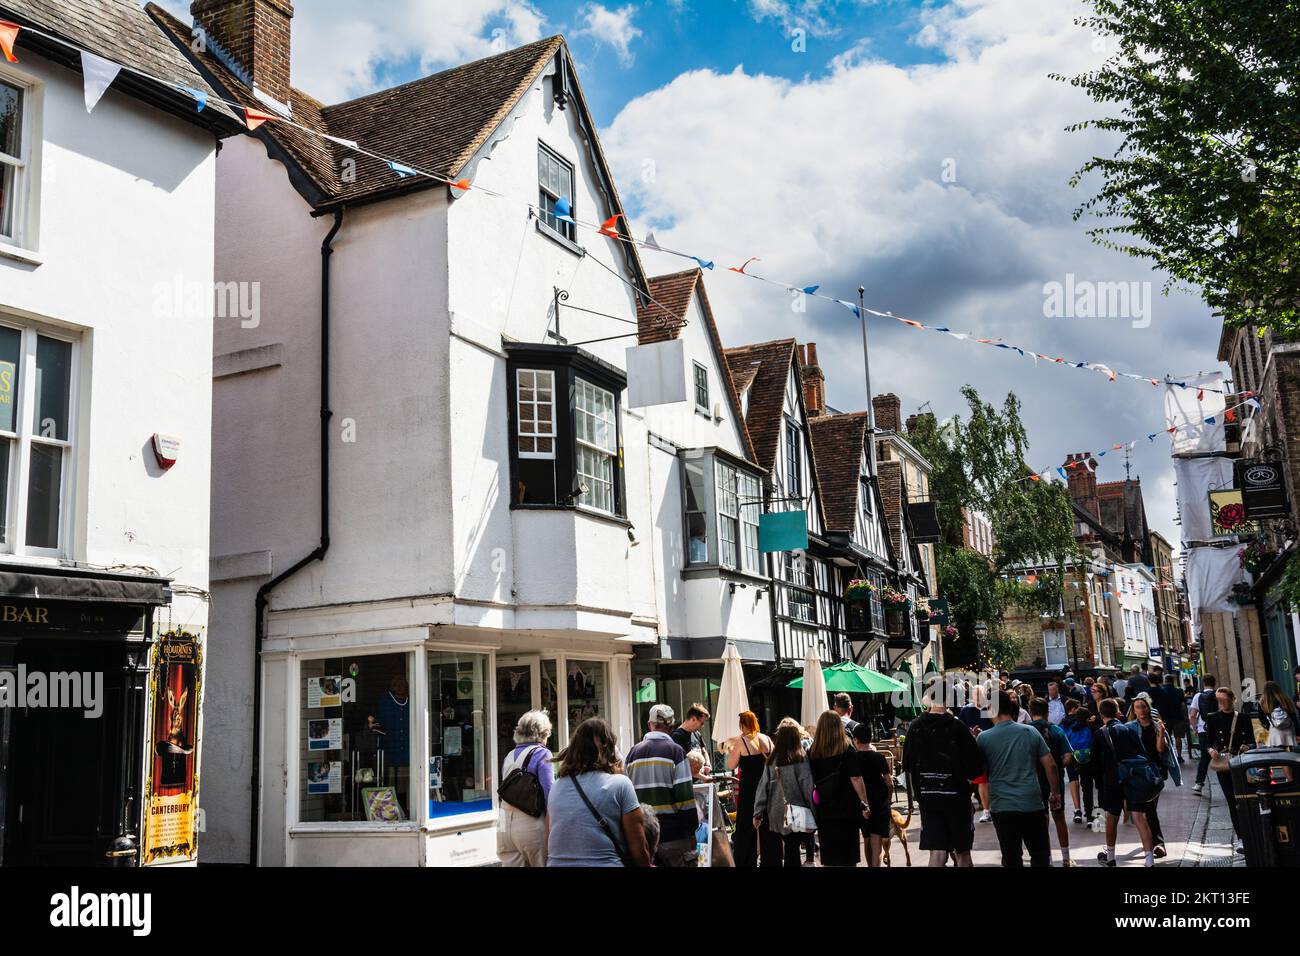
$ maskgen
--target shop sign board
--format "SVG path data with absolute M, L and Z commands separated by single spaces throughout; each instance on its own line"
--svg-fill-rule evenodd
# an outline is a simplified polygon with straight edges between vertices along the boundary
M 193 861 L 197 858 L 199 763 L 199 744 L 203 662 L 202 636 L 191 630 L 164 633 L 152 646 L 149 691 L 150 709 L 143 811 L 142 865 L 149 865 Z

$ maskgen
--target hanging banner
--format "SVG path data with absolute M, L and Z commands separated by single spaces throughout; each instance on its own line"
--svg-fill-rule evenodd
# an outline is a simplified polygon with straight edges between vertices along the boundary
M 149 690 L 151 710 L 149 724 L 150 744 L 143 805 L 142 865 L 195 861 L 197 857 L 199 757 L 199 721 L 201 710 L 203 655 L 201 635 L 190 631 L 175 631 L 162 635 L 153 647 Z
M 666 341 L 628 347 L 625 352 L 628 389 L 627 408 L 639 408 L 667 404 L 682 403 L 688 400 L 687 367 L 684 341 L 679 337 Z
M 806 550 L 808 546 L 807 521 L 807 513 L 803 510 L 760 514 L 759 520 L 759 547 L 761 552 L 772 552 Z
M 1239 459 L 1234 464 L 1234 484 L 1241 493 L 1246 518 L 1252 520 L 1283 518 L 1289 517 L 1288 498 L 1281 465 L 1268 462 Z M 0 384 L 3 380 L 3 363 L 0 363 Z M 0 404 L 0 415 L 4 408 Z

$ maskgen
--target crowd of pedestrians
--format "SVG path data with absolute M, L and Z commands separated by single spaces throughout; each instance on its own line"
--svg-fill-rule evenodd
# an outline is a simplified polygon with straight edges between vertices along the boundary
M 740 734 L 723 743 L 720 769 L 734 783 L 736 819 L 731 834 L 699 797 L 696 783 L 710 780 L 713 766 L 702 730 L 710 718 L 707 707 L 693 703 L 680 722 L 666 703 L 650 707 L 643 736 L 622 755 L 612 728 L 598 716 L 580 723 L 558 755 L 546 749 L 553 727 L 545 711 L 531 711 L 518 719 L 514 748 L 503 758 L 497 856 L 505 866 L 697 866 L 705 821 L 715 820 L 713 861 L 739 867 L 799 867 L 817 860 L 825 867 L 879 865 L 895 826 L 892 802 L 897 768 L 920 815 L 920 846 L 931 866 L 971 867 L 977 819 L 993 824 L 1004 868 L 1052 866 L 1054 838 L 1062 867 L 1078 866 L 1071 854 L 1071 823 L 1105 833 L 1097 865 L 1115 867 L 1119 827 L 1125 818 L 1136 828 L 1146 867 L 1167 854 L 1158 806 L 1167 785 L 1182 786 L 1182 763 L 1198 752 L 1193 790 L 1202 793 L 1209 771 L 1215 771 L 1237 831 L 1238 824 L 1229 759 L 1254 745 L 1253 717 L 1237 708 L 1234 693 L 1206 674 L 1197 685 L 1136 667 L 1118 679 L 1063 676 L 1047 683 L 1042 697 L 1021 681 L 949 684 L 914 720 L 897 728 L 902 747 L 900 767 L 874 746 L 872 726 L 854 720 L 850 696 L 841 693 L 810 728 L 787 716 L 768 737 L 751 711 L 739 715 Z M 1260 698 L 1257 718 L 1272 745 L 1295 745 L 1297 724 L 1296 698 L 1270 681 Z

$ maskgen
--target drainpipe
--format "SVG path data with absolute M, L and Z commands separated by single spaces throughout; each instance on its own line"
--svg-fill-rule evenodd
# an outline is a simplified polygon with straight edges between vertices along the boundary
M 330 328 L 330 262 L 334 251 L 331 245 L 342 226 L 344 210 L 340 208 L 334 211 L 334 223 L 321 245 L 321 303 L 320 330 L 321 352 L 320 387 L 320 535 L 318 546 L 303 558 L 258 588 L 255 600 L 255 615 L 253 746 L 249 864 L 257 866 L 260 835 L 261 732 L 262 716 L 261 694 L 262 680 L 260 657 L 265 637 L 265 616 L 270 594 L 276 587 L 314 561 L 323 561 L 330 546 L 329 477 L 329 425 L 332 415 L 329 398 Z

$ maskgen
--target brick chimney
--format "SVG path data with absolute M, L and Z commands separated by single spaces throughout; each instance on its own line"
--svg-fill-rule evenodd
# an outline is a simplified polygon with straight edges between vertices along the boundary
M 818 363 L 817 348 L 815 343 L 808 343 L 806 347 L 800 344 L 799 348 L 802 368 L 802 385 L 807 413 L 809 417 L 818 417 L 826 414 L 825 377 Z
M 898 396 L 892 393 L 884 393 L 872 397 L 875 422 L 875 426 L 878 432 L 887 432 L 900 433 L 901 411 L 901 402 Z
M 1097 483 L 1095 473 L 1097 463 L 1090 452 L 1068 454 L 1065 465 L 1069 490 L 1073 501 L 1100 521 L 1100 506 L 1097 494 Z M 1076 462 L 1087 462 L 1088 464 L 1073 465 Z
M 908 417 L 905 424 L 906 432 L 911 435 L 917 428 L 923 419 L 933 420 L 935 416 L 930 412 L 913 414 Z
M 271 105 L 287 109 L 290 99 L 291 24 L 294 9 L 290 0 L 193 0 L 191 14 L 213 44 L 239 67 L 255 92 L 272 101 Z

